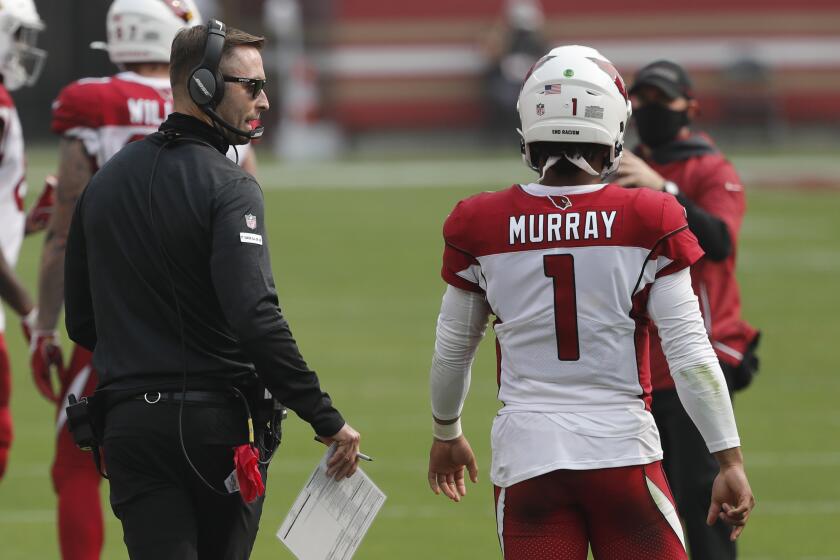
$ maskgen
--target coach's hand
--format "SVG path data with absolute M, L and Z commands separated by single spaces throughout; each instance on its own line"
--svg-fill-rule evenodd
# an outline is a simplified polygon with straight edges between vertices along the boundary
M 619 167 L 614 178 L 614 182 L 622 186 L 629 187 L 646 187 L 654 190 L 663 191 L 665 184 L 665 179 L 648 165 L 645 161 L 629 151 L 625 151 L 622 155 Z
M 356 472 L 358 465 L 358 455 L 360 443 L 360 434 L 349 425 L 346 422 L 341 429 L 335 434 L 329 437 L 318 437 L 319 440 L 328 445 L 336 442 L 336 450 L 327 462 L 327 475 L 337 480 L 350 477 Z
M 52 331 L 32 331 L 30 343 L 30 361 L 34 382 L 40 393 L 51 402 L 58 402 L 59 397 L 53 386 L 53 376 L 60 380 L 64 378 L 64 367 L 61 349 L 56 342 L 56 333 Z
M 707 525 L 713 525 L 717 519 L 733 527 L 730 536 L 731 541 L 736 540 L 742 532 L 755 505 L 755 500 L 743 467 L 743 461 L 739 447 L 714 453 L 720 465 L 720 471 L 713 483 L 711 501 L 707 517 Z
M 478 483 L 478 468 L 474 454 L 466 438 L 462 435 L 455 439 L 445 441 L 434 438 L 430 452 L 428 479 L 431 490 L 438 496 L 441 491 L 448 497 L 457 503 L 466 494 L 466 487 L 464 473 L 465 468 L 469 471 L 470 480 L 474 483 Z

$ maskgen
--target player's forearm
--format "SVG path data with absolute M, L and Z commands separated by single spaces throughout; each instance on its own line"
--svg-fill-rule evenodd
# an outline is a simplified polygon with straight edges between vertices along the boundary
M 435 349 L 430 374 L 430 385 L 432 412 L 435 418 L 446 421 L 459 417 L 469 388 L 471 367 L 478 345 L 483 337 L 489 315 L 489 307 L 482 296 L 449 286 L 444 296 L 437 324 Z
M 66 241 L 50 235 L 53 232 L 48 232 L 42 255 L 38 286 L 38 311 L 37 330 L 51 331 L 56 329 L 64 298 L 64 264 Z
M 29 295 L 17 277 L 17 276 L 0 251 L 0 297 L 4 301 L 17 313 L 22 317 L 27 315 L 33 308 L 33 303 Z
M 714 453 L 740 446 L 740 441 L 733 410 L 726 383 L 719 364 L 716 360 L 712 363 L 698 365 L 673 373 L 675 384 L 680 400 L 689 416 L 701 434 L 710 452 Z
M 651 290 L 648 309 L 658 328 L 663 349 L 681 402 L 703 437 L 711 453 L 740 445 L 737 429 L 726 382 L 705 330 L 696 297 L 691 288 L 689 272 L 685 269 L 656 280 Z
M 60 158 L 58 180 L 56 191 L 56 206 L 48 226 L 42 256 L 38 283 L 39 287 L 38 302 L 39 311 L 37 329 L 42 330 L 55 330 L 64 300 L 64 261 L 69 230 L 76 204 L 93 173 L 92 163 L 80 139 L 62 138 L 60 142 Z
M 740 447 L 733 447 L 728 449 L 723 450 L 713 453 L 713 454 L 719 465 L 722 469 L 733 466 L 743 466 L 743 456 Z

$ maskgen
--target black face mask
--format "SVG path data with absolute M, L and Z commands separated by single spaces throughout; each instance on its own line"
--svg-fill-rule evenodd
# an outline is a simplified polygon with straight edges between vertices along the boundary
M 674 140 L 682 127 L 687 126 L 689 122 L 687 111 L 673 111 L 658 103 L 651 103 L 633 112 L 633 117 L 642 143 L 652 148 L 657 148 Z

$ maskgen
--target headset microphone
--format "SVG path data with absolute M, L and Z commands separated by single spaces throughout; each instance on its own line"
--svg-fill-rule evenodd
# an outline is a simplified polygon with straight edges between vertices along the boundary
M 201 108 L 215 122 L 224 128 L 236 134 L 247 138 L 254 139 L 260 138 L 264 132 L 264 126 L 260 125 L 252 130 L 239 129 L 234 127 L 226 121 L 211 108 L 208 106 Z

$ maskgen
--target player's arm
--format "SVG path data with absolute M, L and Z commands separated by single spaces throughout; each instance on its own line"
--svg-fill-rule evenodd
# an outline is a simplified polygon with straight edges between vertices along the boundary
M 58 397 L 52 383 L 53 376 L 63 377 L 63 360 L 57 340 L 56 327 L 64 299 L 65 257 L 68 235 L 76 202 L 93 174 L 93 167 L 81 140 L 63 137 L 60 142 L 59 178 L 56 188 L 56 204 L 47 228 L 39 275 L 38 314 L 31 332 L 30 351 L 30 363 L 35 384 L 44 397 L 52 401 L 57 401 Z
M 93 174 L 93 165 L 81 140 L 63 137 L 60 142 L 60 157 L 55 209 L 48 225 L 39 274 L 38 315 L 37 330 L 52 333 L 56 328 L 64 299 L 64 261 L 68 234 L 76 202 Z
M 725 379 L 704 327 L 697 298 L 692 289 L 689 268 L 684 268 L 655 280 L 650 292 L 648 311 L 658 328 L 664 352 L 682 404 L 701 434 L 709 450 L 719 462 L 720 471 L 714 483 L 707 523 L 713 523 L 716 517 L 733 526 L 731 536 L 733 540 L 739 536 L 755 503 L 744 469 L 736 423 Z
M 450 285 L 444 295 L 437 323 L 435 347 L 430 374 L 430 387 L 434 438 L 430 453 L 428 480 L 430 487 L 435 494 L 443 493 L 457 503 L 466 493 L 464 472 L 465 466 L 473 482 L 477 482 L 477 464 L 473 453 L 461 429 L 460 417 L 469 387 L 472 363 L 479 344 L 484 335 L 490 312 L 489 306 L 482 294 L 460 289 Z

